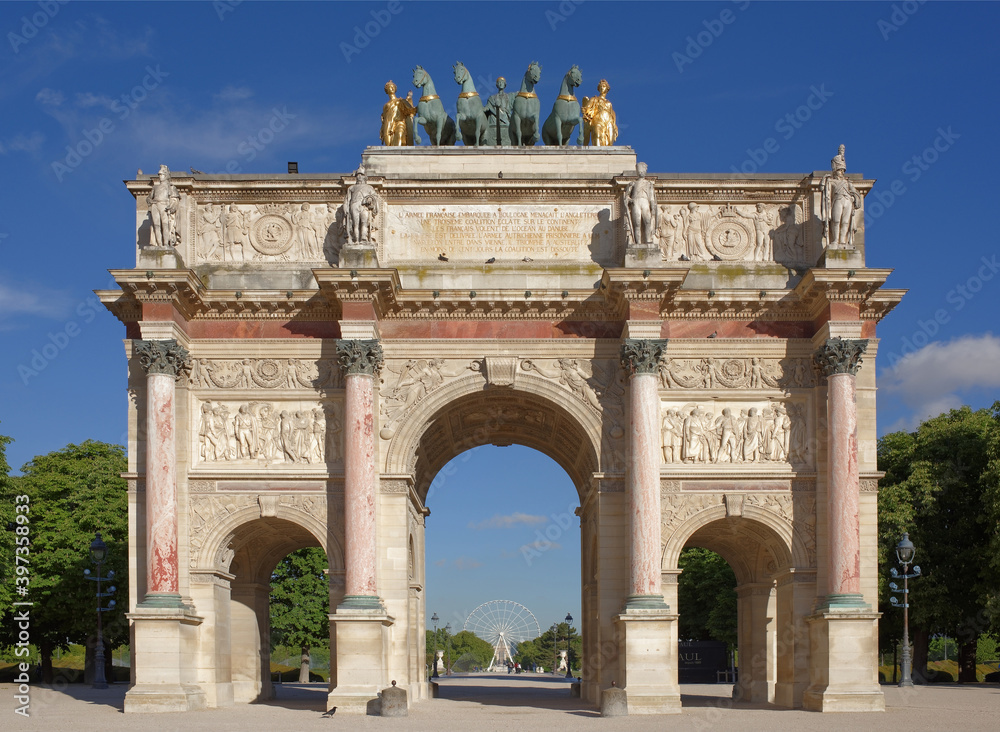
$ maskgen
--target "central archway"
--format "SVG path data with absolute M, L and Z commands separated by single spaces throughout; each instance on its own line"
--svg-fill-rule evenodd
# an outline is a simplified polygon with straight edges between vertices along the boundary
M 433 503 L 436 477 L 447 477 L 446 465 L 456 456 L 482 445 L 508 446 L 515 444 L 536 450 L 554 460 L 566 473 L 575 488 L 580 507 L 575 509 L 581 525 L 580 555 L 582 584 L 580 621 L 584 658 L 589 661 L 588 684 L 598 688 L 603 665 L 617 664 L 617 654 L 598 654 L 601 635 L 612 637 L 613 627 L 610 617 L 601 621 L 596 599 L 598 595 L 600 541 L 599 500 L 595 499 L 603 478 L 602 465 L 615 462 L 604 457 L 616 453 L 614 442 L 603 432 L 604 414 L 553 380 L 518 373 L 516 386 L 484 386 L 482 377 L 474 376 L 458 379 L 419 402 L 392 433 L 386 459 L 387 472 L 411 482 L 415 501 L 426 516 L 424 505 Z M 412 567 L 411 597 L 420 608 L 409 616 L 409 638 L 422 638 L 428 614 L 423 589 L 426 576 L 424 528 L 422 522 L 408 538 L 407 544 Z M 418 670 L 412 655 L 418 651 L 414 642 L 409 646 L 411 672 Z M 419 667 L 423 668 L 421 647 Z

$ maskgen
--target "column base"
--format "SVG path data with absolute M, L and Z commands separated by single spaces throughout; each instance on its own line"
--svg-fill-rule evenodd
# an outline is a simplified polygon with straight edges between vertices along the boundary
M 677 679 L 677 636 L 676 623 L 678 616 L 668 612 L 660 596 L 661 609 L 647 608 L 630 608 L 614 618 L 618 633 L 620 679 L 619 686 L 627 692 L 628 714 L 672 714 L 681 712 L 680 694 Z
M 137 684 L 129 689 L 125 696 L 124 707 L 124 713 L 154 713 L 192 711 L 207 708 L 207 701 L 204 692 L 196 685 L 176 685 L 164 684 L 142 685 Z
M 175 593 L 165 593 L 151 592 L 146 594 L 143 600 L 137 605 L 136 610 L 141 612 L 143 609 L 160 608 L 167 608 L 185 611 L 189 612 L 193 612 L 193 608 L 185 604 L 179 594 Z
M 824 712 L 879 712 L 885 710 L 884 695 L 878 683 L 877 670 L 877 621 L 880 614 L 871 610 L 844 610 L 821 612 L 807 618 L 810 632 L 810 685 L 803 695 L 803 709 Z
M 345 595 L 337 609 L 338 613 L 342 607 L 347 611 L 359 610 L 368 611 L 377 611 L 385 614 L 385 608 L 381 598 L 377 596 L 355 595 Z
M 871 605 L 865 602 L 862 594 L 858 593 L 830 593 L 815 607 L 815 613 L 837 612 L 842 610 L 857 611 L 855 610 L 871 611 Z
M 358 608 L 348 603 L 349 595 L 329 618 L 335 625 L 337 684 L 328 694 L 327 710 L 336 708 L 339 714 L 359 715 L 379 713 L 379 692 L 390 684 L 391 680 L 387 678 L 389 643 L 389 627 L 394 624 L 394 618 L 386 614 L 379 599 L 377 608 Z
M 198 643 L 197 628 L 203 621 L 192 609 L 180 602 L 180 596 L 167 596 L 159 594 L 153 598 L 156 602 L 173 603 L 175 598 L 179 605 L 167 604 L 141 604 L 127 616 L 134 626 L 135 652 L 135 684 L 126 692 L 124 711 L 145 713 L 187 711 L 205 708 L 207 704 L 206 695 L 198 683 L 195 664 Z
M 662 594 L 652 595 L 629 595 L 626 599 L 625 608 L 624 612 L 627 613 L 633 610 L 655 610 L 664 613 L 669 613 L 669 607 L 664 601 L 664 597 Z

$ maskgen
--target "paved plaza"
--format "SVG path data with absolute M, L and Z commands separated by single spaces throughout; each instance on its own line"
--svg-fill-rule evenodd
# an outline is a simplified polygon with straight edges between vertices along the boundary
M 183 713 L 123 714 L 125 684 L 101 692 L 82 685 L 70 685 L 61 691 L 37 687 L 32 688 L 32 716 L 3 723 L 4 730 L 171 732 L 274 730 L 339 730 L 374 729 L 438 732 L 465 729 L 487 732 L 495 730 L 596 730 L 604 731 L 679 730 L 838 730 L 997 730 L 1000 713 L 1000 688 L 995 685 L 935 685 L 906 692 L 894 686 L 884 686 L 887 712 L 827 714 L 730 702 L 730 685 L 681 685 L 683 713 L 670 716 L 637 716 L 603 719 L 594 709 L 570 697 L 566 680 L 545 676 L 467 675 L 441 679 L 440 698 L 413 705 L 406 719 L 347 716 L 323 717 L 326 694 L 325 684 L 288 684 L 277 686 L 277 698 L 271 702 Z M 0 685 L 4 698 L 10 700 L 15 692 L 12 685 Z

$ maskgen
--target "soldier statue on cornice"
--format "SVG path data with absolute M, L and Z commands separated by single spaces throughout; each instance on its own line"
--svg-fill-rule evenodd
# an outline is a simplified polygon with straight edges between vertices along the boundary
M 180 195 L 176 187 L 171 183 L 168 165 L 161 165 L 159 169 L 158 180 L 154 181 L 151 191 L 146 200 L 149 207 L 149 213 L 151 222 L 153 247 L 176 247 L 178 242 L 176 222 L 176 215 L 179 207 Z

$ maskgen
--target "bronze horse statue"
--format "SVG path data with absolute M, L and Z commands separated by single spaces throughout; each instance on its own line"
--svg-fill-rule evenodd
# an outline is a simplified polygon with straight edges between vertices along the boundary
M 446 113 L 444 106 L 436 92 L 431 76 L 419 65 L 413 71 L 413 85 L 423 90 L 417 106 L 417 114 L 415 121 L 423 126 L 429 138 L 430 144 L 438 146 L 443 145 L 454 145 L 456 141 L 456 128 L 454 120 Z M 419 146 L 421 139 L 414 128 L 414 144 Z
M 535 84 L 539 82 L 541 74 L 541 67 L 536 61 L 532 61 L 524 75 L 520 89 L 514 98 L 512 111 L 510 132 L 512 144 L 517 145 L 533 146 L 539 139 L 541 126 L 540 119 L 540 104 L 534 89 Z

